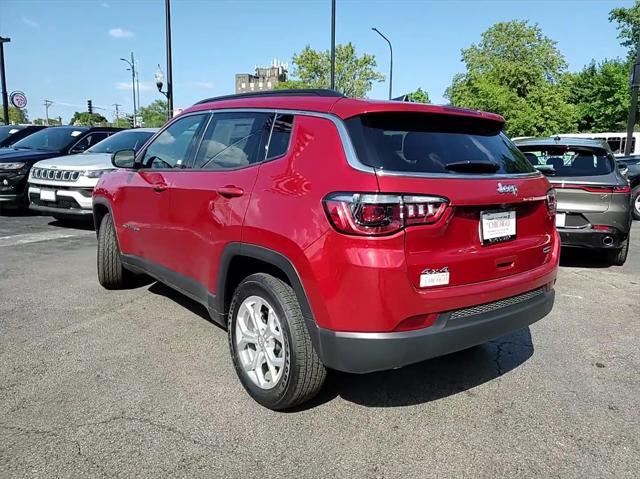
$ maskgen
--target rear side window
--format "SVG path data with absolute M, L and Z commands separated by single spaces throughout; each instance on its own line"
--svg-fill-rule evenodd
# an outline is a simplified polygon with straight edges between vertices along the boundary
M 215 113 L 203 137 L 194 165 L 196 169 L 220 170 L 241 168 L 264 160 L 265 151 L 264 147 L 271 126 L 270 119 L 273 115 L 265 113 L 248 113 Z
M 293 115 L 283 114 L 278 114 L 275 119 L 275 123 L 272 130 L 268 148 L 267 157 L 268 160 L 276 158 L 285 154 L 289 146 L 293 123 Z
M 561 145 L 555 146 L 543 146 L 528 145 L 520 147 L 524 154 L 534 166 L 552 166 L 554 171 L 553 176 L 566 176 L 570 177 L 583 176 L 592 176 L 605 175 L 611 173 L 615 168 L 613 159 L 604 149 L 584 147 L 570 147 Z
M 369 166 L 383 170 L 402 172 L 423 173 L 441 173 L 454 174 L 447 166 L 452 163 L 469 162 L 495 163 L 495 173 L 526 173 L 536 171 L 512 142 L 501 131 L 501 125 L 482 119 L 419 113 L 377 113 L 363 115 L 349 119 L 345 122 L 360 161 Z

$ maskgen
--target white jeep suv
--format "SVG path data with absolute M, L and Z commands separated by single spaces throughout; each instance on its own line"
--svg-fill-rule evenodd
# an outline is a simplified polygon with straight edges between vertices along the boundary
M 157 130 L 152 128 L 140 128 L 119 132 L 98 143 L 81 154 L 58 157 L 37 162 L 31 170 L 28 182 L 28 194 L 31 209 L 50 214 L 59 220 L 92 215 L 92 192 L 101 175 L 114 169 L 111 160 L 111 154 L 119 150 L 132 149 L 138 151 Z

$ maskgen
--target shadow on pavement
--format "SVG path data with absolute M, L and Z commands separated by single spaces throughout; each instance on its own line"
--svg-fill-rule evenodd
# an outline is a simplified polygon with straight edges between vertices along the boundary
M 560 266 L 569 267 L 594 268 L 608 268 L 612 266 L 605 254 L 601 251 L 596 250 L 573 248 L 561 248 Z
M 376 407 L 397 407 L 425 403 L 463 392 L 474 396 L 473 388 L 498 377 L 521 365 L 533 355 L 534 349 L 529 328 L 524 328 L 485 344 L 470 349 L 402 368 L 397 370 L 359 375 L 330 371 L 324 388 L 316 398 L 290 411 L 295 412 L 309 409 L 330 401 L 339 396 L 348 401 L 365 406 Z M 150 292 L 169 298 L 220 329 L 220 334 L 227 334 L 221 326 L 212 321 L 205 307 L 162 283 L 154 282 L 149 288 Z
M 77 229 L 81 230 L 90 231 L 94 230 L 94 225 L 92 220 L 80 219 L 55 219 L 48 224 L 51 226 L 72 229 Z
M 154 283 L 148 288 L 149 292 L 165 297 L 172 300 L 200 317 L 224 331 L 224 329 L 219 324 L 214 322 L 211 318 L 206 307 L 170 287 L 158 282 L 147 276 L 144 276 Z

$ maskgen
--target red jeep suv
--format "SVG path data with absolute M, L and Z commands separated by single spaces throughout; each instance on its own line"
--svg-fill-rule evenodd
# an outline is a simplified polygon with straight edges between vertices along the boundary
M 394 368 L 471 347 L 534 323 L 552 310 L 560 244 L 554 225 L 555 197 L 549 183 L 502 133 L 504 119 L 498 115 L 443 106 L 347 98 L 327 90 L 302 90 L 240 95 L 203 100 L 172 120 L 135 155 L 126 149 L 112 155 L 117 171 L 103 176 L 94 192 L 93 203 L 98 240 L 98 278 L 106 289 L 124 288 L 134 273 L 145 273 L 207 306 L 213 320 L 227 327 L 233 365 L 245 389 L 259 403 L 271 409 L 286 409 L 312 398 L 322 387 L 327 368 L 358 374 Z

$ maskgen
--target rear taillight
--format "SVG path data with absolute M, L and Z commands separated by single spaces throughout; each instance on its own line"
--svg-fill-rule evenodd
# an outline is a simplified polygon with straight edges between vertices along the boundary
M 327 214 L 332 224 L 338 231 L 349 234 L 378 236 L 391 234 L 411 225 L 430 224 L 437 222 L 442 216 L 447 208 L 448 200 L 440 197 L 417 195 L 398 195 L 367 193 L 334 193 L 326 197 L 323 202 Z
M 550 189 L 547 193 L 546 198 L 546 204 L 548 213 L 550 217 L 554 217 L 556 213 L 556 208 L 557 206 L 555 190 L 554 189 Z
M 606 186 L 588 185 L 574 184 L 564 183 L 554 184 L 554 188 L 569 189 L 579 189 L 587 192 L 596 193 L 630 193 L 630 185 L 618 186 Z

